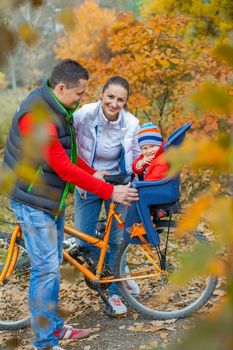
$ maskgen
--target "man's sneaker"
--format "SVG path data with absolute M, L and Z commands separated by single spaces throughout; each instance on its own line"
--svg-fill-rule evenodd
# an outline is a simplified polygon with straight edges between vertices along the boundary
M 124 283 L 125 287 L 129 293 L 135 296 L 140 295 L 140 289 L 137 283 L 133 280 L 128 280 L 124 281 Z M 129 269 L 126 265 L 125 270 L 125 271 L 128 275 L 126 276 L 128 277 L 130 276 L 129 272 Z
M 89 336 L 91 332 L 90 329 L 76 329 L 69 325 L 65 325 L 60 329 L 58 330 L 53 333 L 56 337 L 58 340 L 71 339 L 79 339 L 84 338 Z
M 127 313 L 127 308 L 125 304 L 121 301 L 121 297 L 119 295 L 113 294 L 115 295 L 110 296 L 108 300 L 113 309 L 115 313 L 115 315 L 121 315 Z

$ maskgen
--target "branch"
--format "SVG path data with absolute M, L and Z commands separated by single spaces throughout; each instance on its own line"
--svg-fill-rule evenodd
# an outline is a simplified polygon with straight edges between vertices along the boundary
M 164 97 L 162 105 L 160 109 L 160 117 L 162 117 L 165 105 L 168 97 L 169 91 L 168 87 L 166 87 L 166 91 Z

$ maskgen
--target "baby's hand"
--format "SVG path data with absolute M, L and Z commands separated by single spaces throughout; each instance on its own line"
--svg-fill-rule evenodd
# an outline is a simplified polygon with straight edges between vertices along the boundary
M 142 168 L 146 165 L 149 165 L 154 157 L 154 154 L 150 155 L 145 155 L 139 162 L 138 160 L 137 167 L 138 169 Z
M 153 159 L 154 158 L 154 154 L 149 154 L 151 155 L 145 155 L 142 160 L 143 161 L 143 165 L 149 165 Z

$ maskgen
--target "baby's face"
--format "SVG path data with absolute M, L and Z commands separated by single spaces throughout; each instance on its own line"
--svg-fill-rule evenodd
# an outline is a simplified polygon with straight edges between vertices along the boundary
M 153 155 L 158 151 L 159 147 L 160 146 L 155 145 L 147 144 L 149 145 L 144 145 L 141 147 L 141 151 L 143 155 L 144 156 Z

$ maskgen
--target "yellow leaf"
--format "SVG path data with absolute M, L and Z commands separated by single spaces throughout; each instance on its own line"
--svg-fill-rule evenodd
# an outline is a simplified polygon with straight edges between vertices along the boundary
M 227 267 L 224 261 L 218 257 L 217 257 L 210 262 L 209 267 L 208 269 L 210 273 L 216 276 L 220 276 L 219 277 L 226 275 L 227 269 Z
M 57 17 L 58 22 L 62 24 L 65 28 L 65 29 L 69 31 L 69 30 L 73 30 L 75 27 L 76 22 L 74 12 L 70 9 L 65 9 L 59 13 Z
M 5 74 L 1 72 L 0 73 L 0 90 L 4 89 L 7 85 L 7 82 L 5 78 Z
M 9 194 L 12 190 L 14 187 L 17 180 L 16 175 L 10 171 L 6 170 L 2 170 L 0 176 L 0 184 L 1 194 Z
M 216 236 L 219 241 L 226 244 L 230 244 L 233 240 L 233 224 L 232 226 L 233 218 L 233 202 L 232 198 L 226 197 L 218 197 L 220 198 L 216 198 L 211 209 L 212 210 L 207 213 L 207 219 L 210 224 L 212 229 Z
M 222 45 L 217 46 L 215 50 L 214 49 L 214 54 L 215 54 L 226 63 L 232 67 L 233 67 L 233 47 L 231 46 L 222 44 Z
M 233 111 L 233 100 L 231 96 L 229 96 L 228 87 L 224 86 L 219 86 L 215 84 L 211 83 L 206 83 L 201 86 L 199 91 L 191 96 L 190 100 L 194 103 L 194 107 L 197 107 L 203 111 L 208 113 L 211 111 L 218 113 L 227 114 L 231 114 Z
M 168 61 L 164 59 L 160 59 L 159 62 L 164 68 L 168 68 L 169 66 L 169 62 Z
M 200 220 L 200 218 L 203 214 L 205 212 L 209 209 L 212 204 L 214 199 L 212 195 L 206 195 L 199 198 L 196 203 L 195 203 L 188 208 L 186 210 L 183 217 L 179 223 L 176 230 L 176 235 L 180 237 L 181 236 L 182 236 L 186 233 L 195 229 L 196 229 L 197 226 Z
M 39 33 L 35 28 L 31 27 L 28 23 L 24 22 L 19 26 L 18 31 L 19 34 L 25 43 L 30 47 L 35 46 L 39 39 Z
M 177 64 L 181 61 L 179 59 L 175 58 L 169 58 L 169 61 L 174 64 Z
M 215 141 L 207 137 L 202 137 L 202 139 L 198 141 L 192 137 L 187 137 L 187 140 L 179 147 L 169 149 L 166 154 L 166 157 L 170 165 L 168 176 L 174 176 L 181 171 L 182 167 L 187 166 L 195 168 L 206 167 L 213 167 L 217 172 L 222 171 L 231 171 L 232 167 L 232 147 L 230 143 L 229 136 L 225 137 L 225 142 L 223 142 L 221 137 Z

